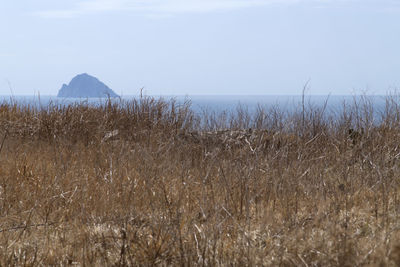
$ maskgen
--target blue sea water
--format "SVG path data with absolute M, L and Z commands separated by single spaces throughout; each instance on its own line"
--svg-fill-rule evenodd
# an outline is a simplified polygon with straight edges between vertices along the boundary
M 185 95 L 167 96 L 149 96 L 157 99 L 161 97 L 166 100 L 175 99 L 178 104 L 186 101 L 190 101 L 192 110 L 199 114 L 206 112 L 211 112 L 218 113 L 225 112 L 234 114 L 238 108 L 244 109 L 251 114 L 255 113 L 257 109 L 262 108 L 267 111 L 273 108 L 290 113 L 302 110 L 303 96 L 299 95 Z M 354 96 L 350 95 L 305 95 L 304 100 L 305 108 L 321 108 L 326 105 L 326 114 L 339 114 L 345 105 L 349 107 L 357 104 L 361 106 L 365 103 L 369 103 L 373 108 L 374 116 L 378 116 L 385 110 L 386 97 L 381 95 L 365 96 L 358 95 Z M 94 105 L 105 103 L 108 99 L 86 98 L 59 98 L 55 96 L 35 96 L 31 95 L 17 96 L 4 95 L 0 97 L 0 102 L 15 103 L 22 105 L 29 105 L 37 107 L 46 108 L 50 103 L 60 105 L 65 105 L 79 103 Z M 112 101 L 139 99 L 139 96 L 132 95 L 114 99 Z

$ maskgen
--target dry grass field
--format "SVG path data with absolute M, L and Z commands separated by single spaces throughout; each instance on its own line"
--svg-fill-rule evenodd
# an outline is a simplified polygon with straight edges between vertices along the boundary
M 30 106 L 4 103 L 0 105 L 0 265 L 107 266 L 227 266 L 400 266 L 400 108 L 397 97 L 388 97 L 386 108 L 376 124 L 372 106 L 365 97 L 343 108 L 342 112 L 332 117 L 321 108 L 306 107 L 290 114 L 271 108 L 252 115 L 239 108 L 235 114 L 193 114 L 189 103 L 179 104 L 173 101 L 144 97 L 133 101 L 106 102 L 102 105 L 74 104 L 67 106 L 51 104 L 41 109 Z

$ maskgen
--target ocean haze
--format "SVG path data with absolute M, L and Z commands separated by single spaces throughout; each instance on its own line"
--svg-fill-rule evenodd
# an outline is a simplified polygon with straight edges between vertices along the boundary
M 157 99 L 161 98 L 168 101 L 175 100 L 178 105 L 189 102 L 193 111 L 198 115 L 209 114 L 220 114 L 235 115 L 240 110 L 247 112 L 252 116 L 261 108 L 268 113 L 273 110 L 288 114 L 296 112 L 301 112 L 302 108 L 303 96 L 299 95 L 223 95 L 167 95 L 160 96 L 155 95 L 145 96 L 143 97 L 153 97 Z M 374 117 L 379 121 L 381 115 L 385 110 L 386 99 L 390 96 L 376 95 L 372 96 L 360 95 L 304 95 L 304 103 L 306 109 L 323 109 L 326 104 L 325 115 L 340 116 L 344 106 L 351 108 L 356 102 L 360 107 L 365 103 L 371 103 L 371 107 L 373 107 Z M 33 95 L 19 96 L 4 95 L 0 97 L 0 101 L 11 103 L 18 103 L 22 105 L 29 105 L 46 109 L 51 105 L 60 105 L 79 104 L 97 105 L 106 103 L 109 98 L 66 98 L 46 95 L 34 96 Z M 140 96 L 136 95 L 116 97 L 110 100 L 116 102 L 135 100 L 140 100 Z M 395 94 L 390 98 L 394 100 L 398 99 Z
M 87 72 L 99 78 L 118 94 L 127 95 L 137 94 L 143 86 L 149 94 L 177 95 L 212 94 L 229 95 L 300 94 L 303 86 L 309 80 L 309 95 L 326 94 L 346 95 L 365 90 L 373 94 L 383 94 L 400 86 L 400 55 L 398 48 L 400 41 L 400 4 L 396 1 L 277 1 L 197 1 L 189 0 L 182 5 L 177 1 L 123 1 L 99 0 L 62 2 L 58 1 L 40 0 L 34 2 L 5 1 L 0 11 L 0 33 L 6 41 L 0 43 L 0 94 L 10 94 L 9 81 L 14 94 L 25 95 L 39 92 L 43 95 L 55 95 L 61 85 L 77 74 Z

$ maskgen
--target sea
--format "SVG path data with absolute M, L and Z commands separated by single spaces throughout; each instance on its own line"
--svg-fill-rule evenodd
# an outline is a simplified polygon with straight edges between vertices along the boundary
M 178 105 L 189 101 L 192 109 L 196 114 L 209 113 L 217 114 L 222 113 L 234 114 L 241 110 L 253 114 L 262 109 L 268 112 L 270 110 L 278 110 L 285 113 L 301 112 L 303 107 L 307 110 L 325 109 L 324 113 L 330 115 L 340 114 L 343 109 L 357 106 L 360 108 L 368 107 L 374 114 L 374 118 L 379 119 L 385 111 L 386 104 L 388 99 L 400 106 L 400 96 L 368 95 L 164 95 L 160 96 L 154 95 L 150 95 L 145 97 L 161 98 L 168 101 L 174 99 Z M 16 96 L 6 95 L 0 96 L 0 103 L 4 103 L 24 105 L 28 105 L 43 109 L 47 108 L 49 104 L 56 105 L 82 104 L 97 105 L 106 103 L 107 98 L 60 98 L 56 96 L 44 95 L 20 95 Z M 129 95 L 118 98 L 115 98 L 111 101 L 128 101 L 134 99 L 140 99 L 139 95 Z

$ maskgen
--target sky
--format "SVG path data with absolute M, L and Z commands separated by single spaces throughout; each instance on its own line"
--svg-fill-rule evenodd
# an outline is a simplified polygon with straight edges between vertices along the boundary
M 56 95 L 63 83 L 67 84 L 76 74 L 87 73 L 98 78 L 120 95 L 137 95 L 142 87 L 148 95 L 285 95 L 301 94 L 305 84 L 308 94 L 337 95 L 361 93 L 384 94 L 400 89 L 400 0 L 68 0 L 26 0 L 14 1 L 0 0 L 0 95 L 27 95 L 31 94 Z

